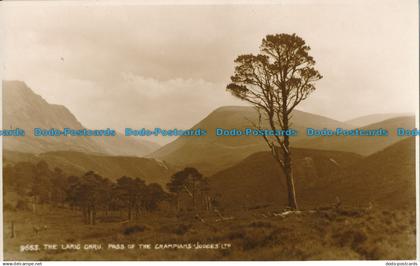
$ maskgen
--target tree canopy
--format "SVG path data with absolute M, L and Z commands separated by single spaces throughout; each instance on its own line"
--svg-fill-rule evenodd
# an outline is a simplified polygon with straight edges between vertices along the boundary
M 273 131 L 290 129 L 292 112 L 299 103 L 306 99 L 315 89 L 315 82 L 321 79 L 322 75 L 315 69 L 315 59 L 309 55 L 310 48 L 303 39 L 295 34 L 277 34 L 265 36 L 260 46 L 260 54 L 247 54 L 238 56 L 235 61 L 234 74 L 231 78 L 231 83 L 227 85 L 227 89 L 232 95 L 250 103 L 255 107 L 259 115 L 258 121 L 255 125 L 258 129 L 262 129 L 263 125 L 268 125 Z M 275 134 L 271 136 L 263 135 L 264 139 L 272 151 L 275 159 L 281 166 L 286 177 L 288 192 L 289 205 L 293 210 L 297 208 L 292 169 L 292 161 L 289 146 L 289 138 L 287 134 L 280 136 Z

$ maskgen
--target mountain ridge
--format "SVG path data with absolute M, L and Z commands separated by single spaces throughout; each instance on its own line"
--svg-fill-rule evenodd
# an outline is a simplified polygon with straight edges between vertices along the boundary
M 345 121 L 343 122 L 350 124 L 355 126 L 353 127 L 362 127 L 367 126 L 371 124 L 377 123 L 381 121 L 387 120 L 393 118 L 405 116 L 414 116 L 414 114 L 412 113 L 376 113 L 378 114 L 373 114 L 356 117 Z
M 298 141 L 294 145 L 295 147 L 325 150 L 332 150 L 352 152 L 360 154 L 365 156 L 370 155 L 387 147 L 407 137 L 398 136 L 396 131 L 398 127 L 410 129 L 415 127 L 415 116 L 405 116 L 401 117 L 397 117 L 388 119 L 359 128 L 362 129 L 372 129 L 374 130 L 382 128 L 388 130 L 389 136 L 338 136 L 318 137 L 314 137 Z
M 153 142 L 126 137 L 119 133 L 114 137 L 74 137 L 70 136 L 64 137 L 34 137 L 30 132 L 35 128 L 64 128 L 81 129 L 85 128 L 73 113 L 63 105 L 49 103 L 41 96 L 32 91 L 25 82 L 13 80 L 15 81 L 3 81 L 3 128 L 21 128 L 28 132 L 25 137 L 11 137 L 3 138 L 3 144 L 5 149 L 32 153 L 39 153 L 51 151 L 61 151 L 70 150 L 91 153 L 97 153 L 113 155 L 118 155 L 143 156 L 157 149 L 159 145 Z
M 262 137 L 249 136 L 229 137 L 217 138 L 214 133 L 215 128 L 222 128 L 231 129 L 233 128 L 242 129 L 246 127 L 252 127 L 251 121 L 256 121 L 257 117 L 257 113 L 253 107 L 247 106 L 224 106 L 216 109 L 192 127 L 193 129 L 200 128 L 207 128 L 209 135 L 205 137 L 196 138 L 186 137 L 180 137 L 147 156 L 155 158 L 167 161 L 175 165 L 184 166 L 194 166 L 206 174 L 211 175 L 244 159 L 248 156 L 256 152 L 268 150 L 267 146 Z M 345 147 L 339 147 L 344 144 L 331 143 L 327 145 L 314 143 L 314 137 L 310 137 L 306 136 L 306 128 L 310 127 L 315 128 L 334 128 L 354 129 L 352 125 L 330 118 L 306 112 L 295 110 L 292 116 L 292 128 L 298 130 L 298 136 L 292 137 L 290 139 L 292 147 L 301 148 L 354 152 L 365 155 L 378 151 L 388 145 L 395 143 L 398 139 L 392 137 L 382 145 L 378 143 L 378 147 L 370 145 L 365 147 L 368 151 L 353 149 L 353 146 L 358 147 L 353 142 Z M 327 138 L 323 137 L 322 141 L 328 142 Z M 411 125 L 411 121 L 403 124 Z M 346 138 L 343 143 L 348 143 Z M 383 140 L 376 140 L 380 142 Z
M 91 154 L 78 151 L 53 151 L 37 154 L 25 153 L 7 150 L 3 150 L 3 162 L 4 166 L 13 165 L 23 162 L 37 163 L 41 161 L 45 161 L 51 169 L 58 168 L 62 170 L 68 175 L 82 175 L 89 171 L 93 171 L 98 174 L 111 180 L 115 180 L 121 176 L 140 177 L 148 183 L 158 183 L 164 186 L 168 181 L 170 176 L 176 170 L 171 166 L 155 159 L 149 158 L 130 156 L 115 156 L 100 154 Z
M 296 148 L 292 148 L 292 152 L 297 200 L 303 209 L 318 208 L 324 206 L 331 206 L 336 203 L 338 198 L 345 206 L 366 207 L 372 204 L 388 208 L 415 209 L 415 138 L 407 138 L 369 156 L 365 157 L 349 152 L 316 150 Z M 284 175 L 280 167 L 269 152 L 259 152 L 251 155 L 237 164 L 219 172 L 210 177 L 210 184 L 216 198 L 222 205 L 228 208 L 241 209 L 257 208 L 263 206 L 273 205 L 279 208 L 287 207 L 287 189 Z

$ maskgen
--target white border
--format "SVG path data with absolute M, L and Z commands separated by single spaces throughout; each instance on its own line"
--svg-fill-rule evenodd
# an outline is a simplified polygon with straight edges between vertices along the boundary
M 0 225 L 0 238 L 1 236 L 0 245 L 0 260 L 3 261 L 4 241 L 3 226 L 4 228 L 3 219 L 3 139 L 1 135 L 0 137 L 0 157 L 1 159 L 0 164 L 1 168 L 0 173 Z M 3 65 L 2 61 L 3 55 L 3 51 L 1 43 L 1 40 L 4 34 L 3 33 L 3 11 L 1 3 L 0 6 L 0 83 L 0 127 L 4 126 L 3 125 L 2 116 L 3 118 L 3 112 L 2 114 L 3 107 L 2 105 L 3 101 L 2 97 L 3 93 L 3 86 L 2 88 L 3 82 L 2 83 L 3 77 Z
M 420 209 L 420 197 L 419 182 L 420 170 L 419 166 L 420 162 L 419 151 L 419 144 L 420 146 L 419 136 L 417 136 L 415 141 L 416 145 L 416 235 L 417 233 L 416 240 L 417 255 L 416 258 L 418 262 L 420 259 L 420 234 L 419 230 L 420 220 L 419 222 L 420 217 L 419 213 Z M 420 127 L 419 123 L 420 117 L 420 79 L 420 13 L 419 15 L 420 9 L 420 0 L 416 3 L 418 4 L 417 9 L 418 32 L 417 41 L 418 47 L 417 54 L 418 62 L 417 69 L 417 73 L 419 73 L 419 76 L 417 80 L 417 88 L 419 89 L 417 93 L 418 104 L 418 108 L 416 111 L 416 128 L 419 129 Z
M 14 6 L 18 5 L 27 6 L 35 5 L 41 3 L 44 5 L 66 5 L 70 6 L 89 5 L 186 5 L 265 5 L 296 4 L 317 3 L 321 4 L 336 3 L 336 0 L 281 0 L 257 0 L 184 0 L 122 0 L 118 1 L 114 0 L 105 0 L 97 1 L 93 0 L 59 1 L 46 0 L 42 1 L 32 1 L 18 0 L 16 1 L 2 1 L 0 4 L 0 37 L 2 34 L 2 6 Z M 352 265 L 356 264 L 365 265 L 385 265 L 389 262 L 402 265 L 406 262 L 416 262 L 414 261 L 296 261 L 292 262 L 284 261 L 259 262 L 239 261 L 217 261 L 218 264 L 230 265 L 235 264 L 248 264 L 263 263 L 266 265 L 299 265 L 303 264 L 310 265 Z M 418 135 L 415 142 L 416 146 L 416 237 L 417 261 L 420 261 L 420 235 L 419 228 L 420 222 L 419 207 L 420 203 L 419 176 L 419 162 L 420 158 L 419 149 L 420 141 Z M 169 262 L 157 262 L 143 261 L 139 262 L 131 261 L 79 261 L 78 265 L 126 265 L 141 264 L 165 265 Z M 3 172 L 1 169 L 0 174 L 0 225 L 0 260 L 3 261 L 3 249 L 4 245 L 3 224 Z M 189 265 L 198 263 L 202 265 L 209 265 L 215 262 L 179 261 L 171 261 L 172 264 L 185 265 Z M 74 264 L 74 261 L 53 261 L 49 262 L 42 262 L 41 265 L 65 265 Z M 0 87 L 0 125 L 2 125 L 2 94 L 3 90 L 1 82 Z M 1 63 L 3 52 L 1 45 L 1 37 L 0 40 L 0 82 L 2 79 L 2 71 L 3 67 Z M 420 118 L 419 108 L 416 111 L 416 128 L 420 128 L 419 120 Z M 419 25 L 419 32 L 418 39 L 420 36 L 420 18 L 419 14 L 420 8 L 420 0 L 418 0 L 418 6 L 417 13 Z M 3 141 L 0 135 L 0 158 L 3 158 Z M 420 91 L 419 78 L 416 84 Z M 417 56 L 420 64 L 420 55 L 418 50 Z M 10 261 L 11 265 L 22 265 Z M 364 0 L 352 0 L 355 2 L 364 2 Z M 347 3 L 352 2 L 343 0 L 342 3 Z M 418 90 L 417 98 L 419 99 L 420 93 Z M 36 261 L 31 265 L 37 265 Z M 3 160 L 1 160 L 0 165 L 2 166 Z M 417 71 L 419 74 L 419 64 Z
M 335 4 L 340 1 L 341 4 L 365 3 L 367 0 L 33 0 L 2 0 L 2 4 L 10 6 L 21 5 L 27 5 L 25 6 L 40 4 L 51 6 L 58 6 L 67 5 L 71 6 L 92 5 L 106 6 L 113 5 L 117 6 L 136 5 L 226 5 L 297 5 L 318 4 L 322 5 L 327 4 Z M 380 0 L 374 0 L 376 1 L 380 4 Z

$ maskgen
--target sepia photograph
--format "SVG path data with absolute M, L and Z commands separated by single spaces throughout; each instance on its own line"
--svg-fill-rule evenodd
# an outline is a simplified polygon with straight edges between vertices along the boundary
M 415 0 L 353 0 L 205 1 L 121 1 L 4 1 L 0 3 L 0 53 L 2 88 L 2 129 L 2 247 L 3 265 L 19 265 L 12 262 L 85 261 L 208 261 L 345 262 L 392 262 L 418 265 L 418 227 L 419 45 L 419 3 Z

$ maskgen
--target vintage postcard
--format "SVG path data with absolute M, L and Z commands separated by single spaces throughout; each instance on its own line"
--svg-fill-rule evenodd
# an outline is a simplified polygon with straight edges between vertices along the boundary
M 418 253 L 418 160 L 417 156 L 419 93 L 419 23 L 418 1 L 376 0 L 210 1 L 5 1 L 1 3 L 1 25 L 2 129 L 2 254 L 4 263 L 22 261 L 196 261 L 329 261 L 399 261 L 405 265 L 417 265 Z

